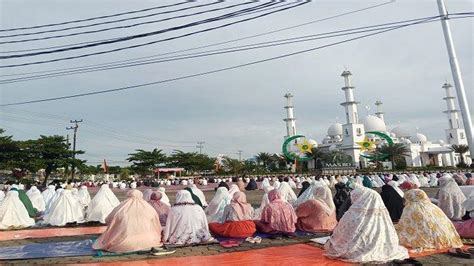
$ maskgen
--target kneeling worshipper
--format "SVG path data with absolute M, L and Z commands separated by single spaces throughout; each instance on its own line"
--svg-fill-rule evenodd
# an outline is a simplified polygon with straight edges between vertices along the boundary
M 389 212 L 392 222 L 397 223 L 400 218 L 403 212 L 404 207 L 403 200 L 404 194 L 402 190 L 398 188 L 398 184 L 394 181 L 389 181 L 386 185 L 382 186 L 381 196 L 384 203 L 386 207 Z
M 218 188 L 223 187 L 225 187 L 229 192 L 229 187 L 227 183 L 224 181 L 220 181 L 218 185 Z
M 204 207 L 201 201 L 200 197 L 198 197 L 198 196 L 194 194 L 193 190 L 189 187 L 185 188 L 184 190 L 188 191 L 191 195 L 192 199 L 194 202 L 196 204 L 202 208 L 204 209 Z
M 55 186 L 53 185 L 48 185 L 47 189 L 45 189 L 42 193 L 43 198 L 45 203 L 45 206 L 49 206 L 48 205 L 50 201 L 53 197 L 55 193 Z
M 84 186 L 84 185 L 80 187 L 78 193 L 77 192 L 77 196 L 79 200 L 79 201 L 83 207 L 84 208 L 88 207 L 89 203 L 91 202 L 91 198 L 87 188 L 87 186 Z
M 93 249 L 121 253 L 148 250 L 153 248 L 162 246 L 161 239 L 161 228 L 159 216 L 152 206 L 143 199 L 143 194 L 138 190 L 134 189 L 127 192 L 127 199 L 114 208 L 112 212 L 107 216 L 106 221 L 107 227 L 105 231 L 96 241 L 93 245 Z
M 261 213 L 264 208 L 268 205 L 269 201 L 268 197 L 268 193 L 275 189 L 271 186 L 270 185 L 263 187 L 264 193 L 264 194 L 262 197 L 261 203 L 259 208 L 257 208 L 254 212 L 254 219 L 255 219 L 259 220 L 261 217 Z
M 151 194 L 150 199 L 148 202 L 155 210 L 159 216 L 160 222 L 162 226 L 165 226 L 166 224 L 167 217 L 170 210 L 170 206 L 161 201 L 162 197 L 162 193 L 158 191 L 156 191 Z
M 30 200 L 32 204 L 32 206 L 40 212 L 43 212 L 45 209 L 45 202 L 41 193 L 37 188 L 36 186 L 32 186 L 26 193 Z
M 289 183 L 285 182 L 281 182 L 280 187 L 279 185 L 278 191 L 280 192 L 282 199 L 293 205 L 296 202 L 297 198 L 295 193 L 291 187 L 290 187 Z
M 275 234 L 292 235 L 296 230 L 295 224 L 297 223 L 297 217 L 293 208 L 291 204 L 282 199 L 280 192 L 276 188 L 268 193 L 269 204 L 262 210 L 261 217 L 260 221 L 255 221 L 256 226 L 258 231 L 265 233 L 271 234 Z
M 405 192 L 405 207 L 398 224 L 396 225 L 400 242 L 403 246 L 414 249 L 432 249 L 455 248 L 461 248 L 463 244 L 453 224 L 443 212 L 440 208 L 433 204 L 425 192 L 418 189 L 415 189 Z
M 398 259 L 405 259 L 409 257 L 407 249 L 399 245 L 399 241 L 398 237 L 387 210 L 379 194 L 374 190 L 356 184 L 354 189 L 351 193 L 351 198 L 352 204 L 348 211 L 343 216 L 335 228 L 330 238 L 325 245 L 325 255 L 329 257 L 355 263 L 365 263 L 372 262 L 383 263 Z
M 210 242 L 214 240 L 209 233 L 208 223 L 203 209 L 199 205 L 195 204 L 189 191 L 185 190 L 180 190 L 176 196 L 176 204 L 171 209 L 169 213 L 164 231 L 164 243 L 174 245 L 189 245 Z
M 153 193 L 153 190 L 151 189 L 146 189 L 142 192 L 143 194 L 143 198 L 145 201 L 149 201 L 152 193 Z
M 310 183 L 307 181 L 303 181 L 302 184 L 301 190 L 299 192 L 297 196 L 298 199 L 310 186 Z
M 234 193 L 241 191 L 237 185 L 236 184 L 232 184 L 229 190 L 229 194 L 231 198 L 233 197 Z
M 465 209 L 466 209 L 467 213 L 462 219 L 466 220 L 460 223 L 456 223 L 455 226 L 459 234 L 462 238 L 474 238 L 474 192 L 471 192 L 468 199 L 462 204 Z
M 443 211 L 449 219 L 454 220 L 462 220 L 462 218 L 465 214 L 465 210 L 462 205 L 466 199 L 465 195 L 463 193 L 453 178 L 446 175 L 439 179 L 440 188 L 437 195 L 438 205 Z
M 249 182 L 245 188 L 245 190 L 249 191 L 253 190 L 257 190 L 258 188 L 257 182 L 252 178 Z
M 242 179 L 243 178 L 239 178 L 237 182 L 237 185 L 240 191 L 244 191 L 245 189 L 245 184 Z
M 234 195 L 229 205 L 226 206 L 224 211 L 223 216 L 224 223 L 210 223 L 209 226 L 210 231 L 217 235 L 225 237 L 244 238 L 252 236 L 256 231 L 255 223 L 252 221 L 254 211 L 251 205 L 246 201 L 246 197 L 245 193 L 241 192 L 234 193 Z
M 209 223 L 222 223 L 225 221 L 224 218 L 224 210 L 227 205 L 230 204 L 231 199 L 227 189 L 224 187 L 218 187 L 214 198 L 210 201 L 208 206 L 205 210 L 206 216 L 207 214 L 207 219 Z
M 201 206 L 204 208 L 208 206 L 208 204 L 205 197 L 204 193 L 194 184 L 192 184 L 188 187 L 193 191 L 190 191 L 190 192 L 198 197 L 201 203 Z
M 6 195 L 0 205 L 0 229 L 16 229 L 28 227 L 35 225 L 35 221 L 32 217 L 31 219 L 26 208 L 19 198 L 18 191 L 14 190 L 10 190 Z
M 166 205 L 171 206 L 169 198 L 166 193 L 166 189 L 163 187 L 159 187 L 158 190 L 162 195 L 161 202 L 165 203 Z
M 107 184 L 103 184 L 97 193 L 91 201 L 87 209 L 87 221 L 89 222 L 93 221 L 98 222 L 105 224 L 105 220 L 107 216 L 111 213 L 114 208 L 120 204 L 119 200 L 117 198 Z
M 336 209 L 336 219 L 338 222 L 349 208 L 350 208 L 351 204 L 350 193 L 351 189 L 350 188 L 346 183 L 340 182 L 335 185 L 336 193 L 334 197 L 334 201 Z
M 297 216 L 297 229 L 308 232 L 323 232 L 332 231 L 337 224 L 336 215 L 336 209 L 333 200 L 331 190 L 327 187 L 317 187 L 314 191 L 314 199 L 309 200 L 301 204 L 297 207 L 295 211 Z
M 38 211 L 37 209 L 33 207 L 33 205 L 31 201 L 24 190 L 23 191 L 24 186 L 22 185 L 12 185 L 12 188 L 9 190 L 13 190 L 18 192 L 19 198 L 27 210 L 28 211 L 28 215 L 32 218 L 37 216 L 36 215 Z
M 57 200 L 53 204 L 47 214 L 45 214 L 43 218 L 45 223 L 55 226 L 63 226 L 70 223 L 80 223 L 84 222 L 84 215 L 82 206 L 77 198 L 73 196 L 72 191 L 69 184 L 69 188 L 62 190 L 61 194 Z

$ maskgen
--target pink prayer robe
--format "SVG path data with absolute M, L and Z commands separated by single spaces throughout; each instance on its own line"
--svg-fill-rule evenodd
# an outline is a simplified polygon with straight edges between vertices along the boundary
M 297 217 L 293 208 L 290 204 L 282 199 L 279 190 L 273 190 L 268 193 L 268 197 L 270 202 L 262 211 L 261 220 L 257 222 L 257 229 L 265 233 L 276 233 L 280 232 L 285 233 L 294 233 L 296 229 L 295 225 L 297 221 Z
M 93 245 L 93 249 L 110 251 L 111 252 L 131 252 L 149 249 L 161 246 L 161 227 L 159 217 L 154 208 L 143 199 L 143 193 L 135 189 L 127 193 L 128 198 L 119 205 L 107 216 L 106 221 L 107 227 L 105 231 L 97 240 Z
M 298 218 L 296 227 L 300 230 L 308 232 L 332 231 L 335 227 L 337 223 L 335 210 L 328 214 L 323 207 L 323 203 L 315 199 L 311 199 L 299 205 L 296 210 L 296 214 Z

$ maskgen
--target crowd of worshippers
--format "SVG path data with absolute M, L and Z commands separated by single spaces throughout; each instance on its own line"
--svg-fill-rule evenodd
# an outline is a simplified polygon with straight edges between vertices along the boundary
M 26 191 L 23 185 L 11 185 L 6 195 L 0 193 L 0 229 L 6 230 L 41 225 L 63 226 L 72 223 L 97 222 L 108 225 L 105 231 L 95 242 L 92 248 L 117 253 L 150 250 L 154 252 L 162 250 L 167 246 L 183 246 L 216 242 L 216 237 L 235 238 L 244 238 L 257 241 L 256 233 L 282 237 L 294 237 L 296 230 L 313 233 L 325 232 L 331 235 L 324 246 L 325 256 L 351 262 L 383 262 L 408 259 L 408 249 L 419 251 L 448 248 L 456 254 L 466 255 L 461 238 L 474 238 L 474 179 L 471 173 L 456 173 L 410 174 L 392 174 L 321 177 L 323 176 L 274 178 L 264 177 L 259 183 L 251 177 L 246 184 L 242 178 L 233 183 L 226 179 L 212 181 L 218 184 L 212 200 L 208 202 L 202 190 L 193 182 L 177 192 L 175 203 L 171 204 L 164 187 L 148 188 L 142 191 L 132 188 L 128 190 L 126 200 L 120 202 L 114 194 L 110 184 L 103 184 L 91 200 L 87 185 L 76 188 L 71 185 L 57 187 L 50 185 L 41 193 L 34 185 Z M 256 208 L 247 202 L 245 191 L 258 189 L 264 192 L 260 205 Z M 439 187 L 436 196 L 430 199 L 422 187 Z M 459 186 L 469 189 L 467 198 Z M 378 192 L 373 187 L 381 187 Z

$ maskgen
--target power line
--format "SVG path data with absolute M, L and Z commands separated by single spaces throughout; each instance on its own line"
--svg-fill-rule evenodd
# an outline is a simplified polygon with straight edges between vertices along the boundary
M 304 0 L 305 2 L 294 5 L 290 7 L 283 8 L 256 16 L 225 24 L 181 35 L 159 40 L 149 42 L 130 46 L 113 49 L 92 53 L 75 56 L 59 58 L 50 60 L 38 61 L 16 64 L 0 66 L 0 68 L 7 68 L 41 64 L 62 61 L 86 57 L 111 53 L 150 45 L 161 42 L 168 41 L 190 36 L 197 34 L 222 28 L 252 20 L 266 16 L 302 5 L 307 3 L 311 0 Z M 34 55 L 46 54 L 56 52 L 60 52 L 79 49 L 87 48 L 105 44 L 110 44 L 112 43 L 126 41 L 137 38 L 141 38 L 183 28 L 184 26 L 178 26 L 176 27 L 155 32 L 136 35 L 123 38 L 117 40 L 99 43 L 95 43 L 83 46 L 79 46 L 49 51 L 34 53 Z M 203 21 L 199 22 L 194 22 L 192 26 L 208 23 Z M 32 54 L 14 55 L 13 57 L 33 56 Z M 12 56 L 0 56 L 0 59 L 4 59 L 11 58 Z M 212 21 L 217 21 L 225 18 L 213 18 Z
M 439 16 L 434 16 L 421 21 L 405 24 L 399 26 L 384 30 L 359 36 L 328 44 L 297 51 L 263 59 L 249 62 L 248 63 L 240 64 L 224 68 L 217 69 L 179 77 L 140 84 L 105 90 L 102 90 L 71 95 L 54 97 L 35 100 L 26 101 L 3 104 L 0 104 L 0 106 L 7 106 L 22 105 L 34 103 L 45 102 L 68 99 L 114 92 L 127 90 L 170 82 L 208 75 L 231 70 L 262 63 L 285 58 L 318 50 L 361 39 L 391 31 L 422 23 L 424 21 L 434 20 L 439 19 Z
M 199 150 L 199 154 L 202 154 L 202 150 L 204 147 L 205 142 L 203 141 L 199 141 L 198 143 L 197 141 L 197 146 L 196 146 Z
M 277 46 L 297 43 L 324 39 L 363 33 L 373 31 L 392 28 L 393 26 L 380 27 L 386 25 L 392 25 L 415 21 L 420 21 L 426 18 L 421 18 L 419 19 L 415 19 L 395 22 L 349 29 L 315 34 L 301 36 L 277 40 L 225 48 L 179 55 L 180 56 L 163 57 L 153 60 L 144 60 L 122 64 L 92 67 L 68 71 L 60 71 L 53 73 L 0 80 L 0 84 L 5 84 L 26 81 L 63 76 L 110 70 L 159 63 L 175 61 L 180 60 L 197 58 L 215 55 L 259 49 Z M 431 20 L 423 23 L 433 22 Z
M 119 13 L 88 18 L 82 19 L 63 22 L 47 24 L 31 26 L 14 28 L 6 29 L 0 29 L 0 32 L 5 32 L 23 30 L 34 29 L 64 25 L 83 22 L 90 21 L 107 18 L 120 16 L 138 13 L 165 8 L 177 6 L 190 3 L 195 1 L 189 0 L 173 4 L 158 6 L 153 7 L 144 9 L 130 11 Z
M 254 1 L 250 1 L 229 6 L 207 10 L 202 11 L 189 14 L 175 16 L 173 17 L 150 21 L 141 22 L 133 24 L 112 27 L 93 30 L 71 33 L 49 36 L 26 39 L 7 41 L 1 41 L 0 44 L 5 44 L 24 43 L 28 42 L 39 41 L 62 38 L 104 32 L 113 30 L 124 29 L 145 25 L 168 21 L 176 19 L 189 17 L 203 14 L 232 8 L 243 5 L 254 3 Z M 159 15 L 167 13 L 173 13 L 170 11 L 166 11 L 168 12 L 164 12 L 140 16 L 132 18 L 128 18 L 120 20 L 117 22 L 113 21 L 100 23 L 97 23 L 97 25 L 105 24 L 116 23 L 133 19 L 142 18 Z M 197 6 L 200 7 L 208 6 L 222 3 L 222 0 L 217 0 L 217 1 Z M 77 28 L 83 28 L 88 27 L 87 25 L 83 26 L 72 27 L 72 29 Z M 9 36 L 0 36 L 0 38 L 15 37 L 15 35 L 11 35 Z M 59 31 L 61 30 L 51 30 L 45 32 L 52 32 Z M 191 7 L 189 8 L 184 8 L 183 10 L 194 8 L 196 7 Z M 22 34 L 25 35 L 31 35 L 29 34 Z M 30 34 L 33 35 L 34 33 Z

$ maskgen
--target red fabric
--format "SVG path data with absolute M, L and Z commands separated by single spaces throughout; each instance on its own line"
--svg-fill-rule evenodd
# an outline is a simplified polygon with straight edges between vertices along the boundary
M 252 236 L 256 231 L 256 227 L 254 221 L 228 221 L 222 224 L 216 223 L 210 223 L 209 226 L 210 231 L 217 235 L 227 237 L 244 238 Z
M 460 223 L 454 223 L 454 225 L 460 236 L 460 237 L 465 238 L 474 238 L 474 218 L 472 218 L 468 220 Z
M 417 185 L 409 181 L 404 181 L 406 182 L 403 182 L 400 186 L 401 189 L 407 190 L 414 189 L 418 189 Z

